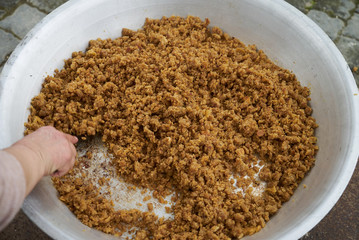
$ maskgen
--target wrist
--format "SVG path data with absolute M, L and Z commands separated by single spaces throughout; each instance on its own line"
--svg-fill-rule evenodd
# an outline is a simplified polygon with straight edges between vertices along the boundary
M 30 193 L 39 180 L 45 175 L 45 168 L 43 160 L 40 153 L 37 153 L 36 151 L 25 145 L 16 143 L 8 148 L 4 150 L 14 156 L 22 166 L 26 181 L 26 194 Z

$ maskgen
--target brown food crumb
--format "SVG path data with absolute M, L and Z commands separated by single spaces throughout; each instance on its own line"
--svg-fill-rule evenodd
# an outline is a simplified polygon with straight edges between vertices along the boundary
M 107 179 L 103 177 L 101 178 L 100 178 L 98 182 L 100 186 L 103 186 L 107 181 Z
M 93 153 L 91 151 L 87 151 L 86 154 L 87 158 L 90 159 L 93 157 Z
M 150 200 L 151 198 L 151 196 L 149 195 L 143 198 L 143 200 L 144 202 Z
M 89 183 L 77 180 L 73 171 L 61 178 L 54 178 L 53 182 L 59 193 L 59 197 L 84 224 L 107 233 L 120 235 L 132 226 L 139 227 L 135 239 L 235 239 L 258 232 L 291 196 L 301 181 L 314 164 L 317 148 L 314 132 L 317 125 L 311 114 L 309 89 L 301 86 L 295 75 L 271 62 L 265 54 L 254 46 L 246 46 L 217 27 L 208 28 L 209 21 L 190 16 L 186 18 L 174 17 L 152 20 L 147 18 L 143 28 L 137 31 L 123 29 L 123 36 L 116 39 L 91 40 L 86 52 L 74 52 L 71 58 L 65 61 L 64 68 L 45 78 L 40 94 L 32 99 L 30 115 L 26 124 L 27 134 L 44 125 L 53 125 L 58 129 L 85 139 L 90 136 L 100 135 L 114 157 L 113 164 L 122 178 L 139 187 L 155 190 L 153 196 L 161 201 L 174 190 L 176 194 L 171 212 L 175 215 L 173 220 L 160 219 L 152 212 L 153 204 L 147 205 L 150 212 L 141 212 L 137 210 L 114 210 L 113 203 L 99 194 L 99 190 Z M 255 175 L 259 172 L 260 181 L 266 182 L 266 190 L 260 195 L 255 195 L 251 184 L 256 184 Z M 244 192 L 235 192 L 234 180 L 228 181 L 232 175 Z M 260 158 L 262 170 L 253 166 Z
M 165 209 L 166 213 L 170 213 L 171 212 L 171 208 L 169 207 L 165 207 Z
M 356 67 L 353 67 L 353 71 L 356 72 L 358 71 L 358 67 L 354 66 Z
M 153 204 L 152 203 L 148 203 L 147 206 L 149 211 L 153 211 Z

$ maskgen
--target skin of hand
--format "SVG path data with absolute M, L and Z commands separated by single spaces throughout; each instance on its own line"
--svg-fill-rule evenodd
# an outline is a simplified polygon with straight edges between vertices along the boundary
M 68 172 L 74 165 L 76 154 L 76 149 L 74 145 L 79 140 L 74 136 L 61 132 L 50 126 L 40 128 L 34 132 L 26 136 L 8 148 L 4 150 L 16 157 L 20 163 L 24 171 L 26 182 L 26 195 L 29 194 L 41 178 L 48 175 L 57 176 L 61 176 Z

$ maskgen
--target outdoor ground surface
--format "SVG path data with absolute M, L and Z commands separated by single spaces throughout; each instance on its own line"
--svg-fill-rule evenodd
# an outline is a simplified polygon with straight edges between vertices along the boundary
M 359 0 L 286 0 L 291 4 L 300 10 L 317 23 L 328 35 L 332 39 L 344 56 L 353 72 L 357 85 L 359 82 L 359 70 L 354 71 L 359 65 Z M 67 1 L 65 0 L 0 0 L 0 71 L 13 50 L 30 29 L 44 17 L 58 6 Z M 359 240 L 359 168 L 357 164 L 355 172 L 348 186 L 339 201 L 326 217 L 314 228 L 300 240 L 322 239 L 329 240 L 333 239 L 352 240 Z M 21 210 L 14 220 L 5 230 L 0 233 L 0 239 L 12 240 L 13 239 L 21 240 L 30 239 L 45 240 L 52 239 L 43 233 Z

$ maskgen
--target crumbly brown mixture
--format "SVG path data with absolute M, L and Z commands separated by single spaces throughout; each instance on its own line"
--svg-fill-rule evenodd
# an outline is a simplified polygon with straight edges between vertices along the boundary
M 111 202 L 101 197 L 93 186 L 70 174 L 54 181 L 61 198 L 84 224 L 108 233 L 120 233 L 130 226 L 140 227 L 135 239 L 231 239 L 253 234 L 263 228 L 271 215 L 275 214 L 284 202 L 288 201 L 300 182 L 313 165 L 318 148 L 314 131 L 317 125 L 311 116 L 312 110 L 309 106 L 309 89 L 300 85 L 295 75 L 271 62 L 263 52 L 254 46 L 247 46 L 215 27 L 209 28 L 207 18 L 204 22 L 195 17 L 164 17 L 159 20 L 146 20 L 143 28 L 137 31 L 123 29 L 121 38 L 91 40 L 86 52 L 74 52 L 71 59 L 66 60 L 64 68 L 51 76 L 46 77 L 41 93 L 32 100 L 31 111 L 26 127 L 30 132 L 44 125 L 52 125 L 65 132 L 84 137 L 100 134 L 115 158 L 113 162 L 120 176 L 134 185 L 157 190 L 155 196 L 160 199 L 174 190 L 177 194 L 172 211 L 175 216 L 173 220 L 158 219 L 152 212 L 126 211 L 114 211 Z M 268 184 L 262 195 L 251 194 L 252 189 L 248 184 L 259 184 L 254 176 L 260 169 L 252 166 L 260 158 L 263 168 L 259 175 L 261 180 Z M 245 188 L 245 194 L 234 191 L 233 181 L 228 180 L 234 173 L 238 187 Z

